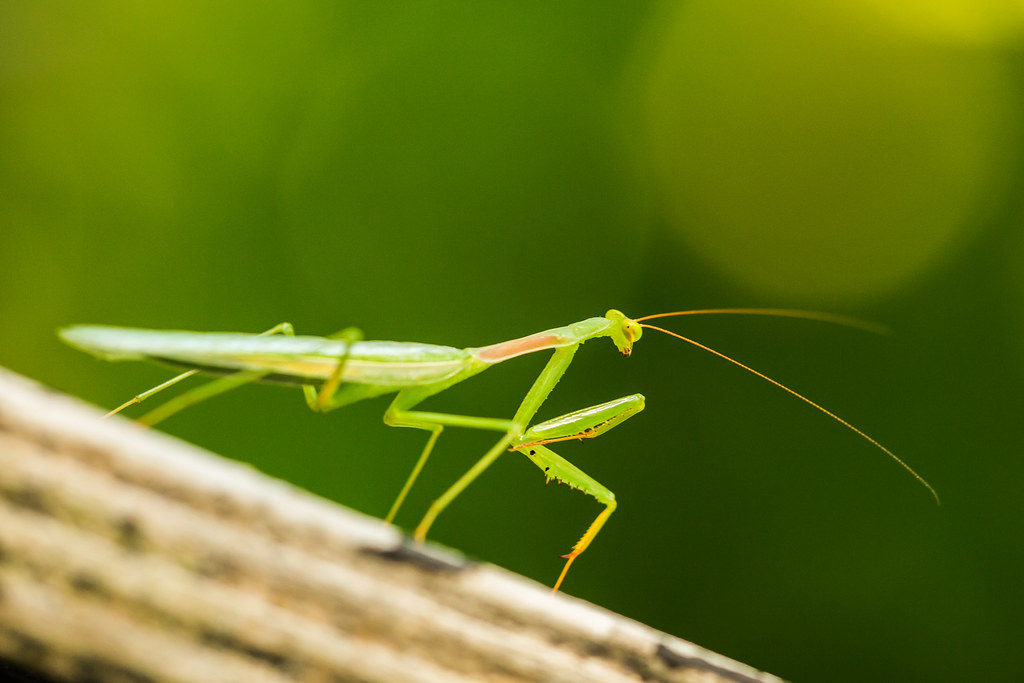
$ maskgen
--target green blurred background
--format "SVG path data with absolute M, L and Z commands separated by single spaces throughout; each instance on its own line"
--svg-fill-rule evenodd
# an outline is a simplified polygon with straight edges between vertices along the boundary
M 805 321 L 726 317 L 677 319 L 670 326 L 730 354 L 823 403 L 889 446 L 936 486 L 944 505 L 868 443 L 777 389 L 683 343 L 649 331 L 627 362 L 604 339 L 586 345 L 538 418 L 542 419 L 639 390 L 649 398 L 647 412 L 600 439 L 557 449 L 618 494 L 619 510 L 567 578 L 565 591 L 781 676 L 801 681 L 1009 680 L 1024 667 L 1022 512 L 1024 373 L 1024 13 L 1018 0 L 915 2 L 583 3 L 0 3 L 0 364 L 108 408 L 170 376 L 158 366 L 105 364 L 60 345 L 53 330 L 73 321 L 201 330 L 259 331 L 285 319 L 311 335 L 359 324 L 370 338 L 481 346 L 621 308 L 631 315 L 720 306 L 803 307 L 861 316 L 893 327 L 887 337 Z M 308 412 L 298 391 L 256 386 L 235 391 L 164 423 L 163 430 L 372 515 L 383 516 L 425 440 L 422 433 L 383 426 L 384 398 L 322 416 Z M 458 499 L 432 529 L 433 539 L 548 584 L 600 505 L 564 487 L 547 486 L 532 464 L 509 454 Z M 429 409 L 509 416 L 545 360 L 539 356 L 504 365 L 431 401 Z M 400 517 L 407 528 L 495 437 L 448 431 Z

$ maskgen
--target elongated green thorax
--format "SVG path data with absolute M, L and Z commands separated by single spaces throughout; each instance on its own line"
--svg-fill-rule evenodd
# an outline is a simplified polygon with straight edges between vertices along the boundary
M 641 325 L 613 308 L 603 317 L 594 317 L 562 327 L 551 329 L 524 337 L 484 347 L 466 349 L 469 353 L 479 360 L 488 363 L 499 363 L 525 354 L 577 345 L 594 338 L 609 336 L 622 355 L 630 355 L 634 341 L 640 338 L 642 331 Z

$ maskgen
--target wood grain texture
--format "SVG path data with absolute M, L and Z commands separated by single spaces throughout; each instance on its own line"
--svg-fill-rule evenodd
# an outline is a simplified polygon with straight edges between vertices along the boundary
M 779 679 L 569 596 L 551 594 L 547 587 L 433 545 L 415 547 L 393 528 L 237 464 L 120 418 L 99 422 L 100 411 L 0 369 L 0 658 L 49 679 L 170 682 L 413 681 L 566 681 L 765 682 Z

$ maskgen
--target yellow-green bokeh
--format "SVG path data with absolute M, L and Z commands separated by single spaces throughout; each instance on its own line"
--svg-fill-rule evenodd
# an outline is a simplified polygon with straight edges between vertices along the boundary
M 815 302 L 876 297 L 904 285 L 941 264 L 971 238 L 1002 193 L 1018 123 L 1012 116 L 1011 75 L 997 54 L 907 31 L 855 8 L 856 3 L 670 3 L 649 34 L 650 44 L 644 55 L 642 97 L 652 180 L 656 183 L 683 244 L 746 287 Z

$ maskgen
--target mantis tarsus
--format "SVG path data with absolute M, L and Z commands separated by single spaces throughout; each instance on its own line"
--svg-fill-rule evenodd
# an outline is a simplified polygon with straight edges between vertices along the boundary
M 752 314 L 807 318 L 870 328 L 870 324 L 841 316 L 784 309 L 717 309 L 671 312 L 632 319 L 614 309 L 601 316 L 492 345 L 465 349 L 409 342 L 364 341 L 360 332 L 352 327 L 331 337 L 295 336 L 291 324 L 283 323 L 260 335 L 153 330 L 76 324 L 58 332 L 65 342 L 107 360 L 152 360 L 189 370 L 110 411 L 112 415 L 198 372 L 224 376 L 184 393 L 143 416 L 139 421 L 150 426 L 190 405 L 247 382 L 264 381 L 301 385 L 309 408 L 323 413 L 369 397 L 397 393 L 383 417 L 387 425 L 416 428 L 430 432 L 430 437 L 385 519 L 391 523 L 427 460 L 441 432 L 447 426 L 496 431 L 503 436 L 430 507 L 414 531 L 414 538 L 422 542 L 435 519 L 459 494 L 506 450 L 522 452 L 544 472 L 545 480 L 557 480 L 596 498 L 605 508 L 575 544 L 552 590 L 558 590 L 575 558 L 586 550 L 617 506 L 614 493 L 547 447 L 552 442 L 597 437 L 644 409 L 644 397 L 637 393 L 532 425 L 533 418 L 572 361 L 581 343 L 591 339 L 609 336 L 619 352 L 628 357 L 645 328 L 657 330 L 697 346 L 764 379 L 833 418 L 891 457 L 939 499 L 933 487 L 896 455 L 856 427 L 802 395 L 746 365 L 693 340 L 642 321 L 663 317 L 704 314 Z M 414 410 L 422 401 L 501 362 L 526 354 L 548 350 L 553 353 L 511 419 L 470 416 Z

